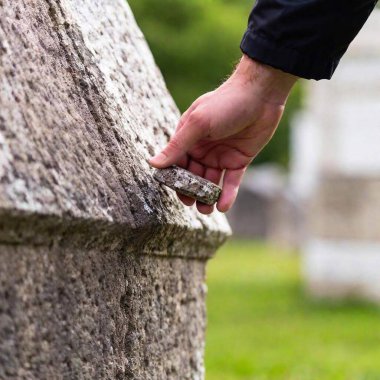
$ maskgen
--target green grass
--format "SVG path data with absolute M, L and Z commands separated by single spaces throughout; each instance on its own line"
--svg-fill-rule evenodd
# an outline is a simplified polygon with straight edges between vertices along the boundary
M 223 248 L 209 264 L 208 271 L 208 324 L 206 350 L 206 380 L 380 380 L 380 308 L 372 305 L 352 301 L 336 304 L 329 302 L 313 301 L 304 294 L 301 281 L 299 257 L 294 254 L 278 251 L 263 244 L 252 242 L 232 241 Z

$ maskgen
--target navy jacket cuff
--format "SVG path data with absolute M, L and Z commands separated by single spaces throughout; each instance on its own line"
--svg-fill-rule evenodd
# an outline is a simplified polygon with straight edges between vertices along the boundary
M 243 53 L 260 62 L 275 68 L 302 78 L 319 80 L 322 79 L 330 79 L 339 63 L 341 55 L 338 57 L 331 57 L 328 53 L 319 51 L 311 52 L 302 52 L 283 46 L 278 46 L 276 42 L 258 34 L 254 31 L 249 29 L 244 34 L 240 47 Z

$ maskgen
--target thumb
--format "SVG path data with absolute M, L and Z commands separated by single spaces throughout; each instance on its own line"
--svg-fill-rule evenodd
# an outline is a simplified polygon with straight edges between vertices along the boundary
M 206 135 L 207 128 L 204 128 L 204 123 L 197 117 L 190 115 L 187 123 L 180 129 L 176 132 L 167 145 L 160 153 L 150 159 L 149 162 L 153 167 L 160 168 L 164 168 L 177 163 L 179 159 L 191 149 L 193 145 Z

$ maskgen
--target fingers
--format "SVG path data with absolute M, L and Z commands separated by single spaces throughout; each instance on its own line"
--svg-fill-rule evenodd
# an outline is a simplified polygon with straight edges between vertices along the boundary
M 195 101 L 182 115 L 180 119 L 176 128 L 175 133 L 177 133 L 186 123 L 191 113 L 196 107 L 198 103 Z
M 214 205 L 209 205 L 199 202 L 196 203 L 197 210 L 201 213 L 205 215 L 210 215 L 214 210 Z
M 217 209 L 221 212 L 227 212 L 232 206 L 237 196 L 239 187 L 246 169 L 245 167 L 240 169 L 232 170 L 233 169 L 226 170 L 224 175 L 222 192 L 219 200 L 217 203 Z M 221 169 L 209 168 L 206 169 L 203 165 L 193 160 L 189 160 L 187 170 L 216 184 L 220 183 L 223 172 Z M 211 214 L 214 210 L 214 205 L 211 206 L 197 201 L 196 206 L 199 212 L 206 215 Z M 195 202 L 195 200 L 181 194 L 177 194 L 180 200 L 187 206 L 192 206 Z
M 211 168 L 207 168 L 205 172 L 204 178 L 218 185 L 220 182 L 222 175 L 223 171 L 220 169 Z
M 205 173 L 206 169 L 204 166 L 196 161 L 190 159 L 188 167 L 188 171 L 198 176 L 203 177 Z
M 202 177 L 216 184 L 219 184 L 222 176 L 223 171 L 219 169 L 209 168 L 206 169 L 204 166 L 195 161 L 191 160 L 189 164 L 187 169 L 194 174 Z M 196 202 L 196 206 L 199 212 L 206 215 L 211 214 L 214 210 L 214 206 L 207 205 L 200 202 Z M 177 194 L 179 198 L 184 204 L 188 206 L 192 206 L 195 202 L 195 200 L 189 197 L 179 194 Z
M 177 195 L 181 202 L 187 206 L 192 206 L 195 202 L 195 200 L 194 199 L 179 193 L 177 193 Z
M 177 165 L 185 169 L 187 169 L 190 159 L 188 155 L 186 154 L 185 154 L 179 158 L 177 162 Z
M 224 174 L 222 192 L 219 200 L 217 203 L 217 209 L 221 212 L 227 212 L 232 206 L 237 196 L 239 187 L 246 169 L 245 167 L 240 169 L 232 170 L 233 169 L 226 170 Z M 216 184 L 220 183 L 224 170 L 212 168 L 206 168 L 194 160 L 190 160 L 187 169 L 193 173 L 206 179 Z M 199 212 L 206 215 L 211 214 L 214 210 L 214 205 L 211 206 L 197 201 L 196 206 Z M 177 194 L 180 200 L 187 206 L 192 206 L 195 202 L 195 200 L 189 197 L 179 194 Z
M 230 209 L 236 198 L 240 184 L 242 180 L 246 167 L 241 169 L 231 170 L 226 170 L 224 175 L 222 193 L 218 202 L 217 203 L 217 209 L 221 212 L 226 212 Z
M 207 134 L 207 127 L 201 115 L 195 111 L 189 115 L 187 120 L 183 127 L 179 128 L 167 145 L 159 154 L 149 160 L 151 165 L 157 168 L 165 168 L 178 162 L 179 158 L 183 156 L 192 146 Z
M 219 184 L 221 179 L 222 174 L 222 170 L 218 169 L 211 168 L 207 168 L 204 173 L 204 178 L 216 184 Z M 211 214 L 214 210 L 214 205 L 210 206 L 200 202 L 196 202 L 198 203 L 196 205 L 199 212 L 206 215 Z

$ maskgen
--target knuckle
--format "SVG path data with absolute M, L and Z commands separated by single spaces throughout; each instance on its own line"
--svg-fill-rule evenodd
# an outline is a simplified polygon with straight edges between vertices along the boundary
M 175 137 L 171 139 L 168 144 L 168 148 L 171 150 L 178 151 L 182 151 L 182 145 L 178 139 L 178 138 Z
M 207 118 L 204 113 L 205 112 L 200 111 L 196 111 L 192 113 L 189 118 L 189 121 L 193 129 L 194 128 L 207 129 L 209 124 Z
M 191 124 L 193 126 L 198 124 L 200 119 L 199 113 L 194 111 L 194 112 L 191 113 L 189 117 L 189 124 Z

